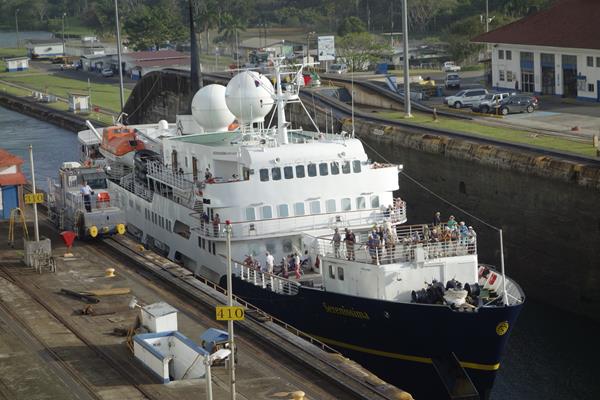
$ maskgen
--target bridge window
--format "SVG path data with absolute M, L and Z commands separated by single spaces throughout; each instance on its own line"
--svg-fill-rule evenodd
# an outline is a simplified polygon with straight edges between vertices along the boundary
M 351 209 L 351 202 L 350 198 L 345 198 L 341 199 L 341 210 L 344 211 L 350 211 Z
M 271 169 L 272 175 L 272 179 L 275 180 L 281 180 L 281 168 L 279 167 L 275 167 Z
M 331 170 L 331 174 L 334 175 L 338 175 L 340 171 L 339 170 L 339 162 L 335 161 L 333 162 L 331 162 L 330 166 Z
M 335 279 L 334 267 L 331 265 L 329 265 L 328 268 L 329 272 L 329 276 L 331 279 Z
M 282 218 L 289 217 L 289 208 L 287 204 L 281 204 L 277 206 L 278 213 L 278 217 Z
M 272 210 L 271 206 L 265 206 L 261 207 L 261 215 L 262 219 L 271 219 L 272 217 Z
M 316 164 L 308 164 L 307 171 L 308 169 L 308 175 L 309 177 L 313 177 L 317 175 L 317 168 Z
M 305 176 L 305 166 L 303 165 L 298 165 L 295 167 L 296 171 L 296 178 L 304 178 Z
M 294 204 L 294 212 L 295 216 L 301 216 L 305 215 L 305 206 L 303 202 L 299 202 Z
M 322 176 L 327 176 L 328 174 L 328 164 L 326 163 L 320 163 L 319 166 L 319 174 Z
M 352 162 L 353 168 L 353 172 L 356 173 L 360 173 L 361 171 L 361 162 L 359 160 L 355 160 Z
M 313 214 L 320 214 L 321 212 L 321 208 L 320 201 L 316 200 L 318 201 L 312 201 L 309 203 L 310 207 L 310 213 Z
M 342 165 L 342 173 L 345 174 L 349 174 L 351 172 L 350 163 L 349 161 L 344 161 Z
M 245 209 L 246 216 L 246 220 L 248 221 L 252 221 L 256 220 L 256 215 L 254 207 L 249 207 Z
M 269 180 L 269 176 L 268 169 L 260 169 L 259 172 L 260 177 L 260 181 L 267 181 Z
M 356 208 L 359 209 L 365 209 L 366 207 L 366 203 L 365 198 L 361 196 L 356 198 Z
M 343 281 L 344 279 L 344 269 L 341 267 L 337 267 L 337 269 L 338 279 Z
M 334 199 L 330 199 L 326 201 L 326 212 L 328 213 L 332 213 L 336 212 L 336 200 Z
M 372 196 L 371 197 L 371 208 L 379 208 L 380 206 L 379 197 L 378 195 L 374 195 Z
M 190 237 L 190 226 L 178 220 L 176 220 L 172 231 L 187 239 L 191 238 Z
M 293 167 L 289 166 L 285 166 L 287 167 L 284 167 L 284 175 L 285 179 L 291 179 L 294 177 L 293 174 Z

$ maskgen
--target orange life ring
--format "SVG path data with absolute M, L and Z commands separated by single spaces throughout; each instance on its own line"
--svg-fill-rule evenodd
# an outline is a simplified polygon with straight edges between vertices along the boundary
M 239 128 L 239 123 L 238 125 L 237 121 L 233 121 L 232 123 L 228 125 L 228 131 L 233 131 Z

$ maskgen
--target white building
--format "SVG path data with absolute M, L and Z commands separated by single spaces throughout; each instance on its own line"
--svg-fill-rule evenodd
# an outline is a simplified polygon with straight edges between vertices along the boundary
M 55 39 L 41 39 L 37 40 L 29 40 L 27 44 L 27 50 L 29 58 L 48 58 L 52 57 L 61 56 L 64 54 L 64 49 L 62 41 Z
M 583 0 L 559 0 L 552 6 L 545 10 L 473 38 L 473 42 L 486 43 L 491 47 L 492 85 L 495 89 L 517 89 L 521 92 L 550 95 L 558 95 L 592 101 L 600 101 L 600 23 L 600 2 Z
M 13 58 L 5 59 L 6 65 L 6 71 L 11 72 L 28 70 L 29 66 L 28 63 L 30 58 L 26 57 L 19 57 L 17 58 Z
M 69 111 L 76 113 L 80 112 L 84 113 L 89 112 L 90 108 L 89 95 L 85 94 L 75 93 L 69 93 L 68 99 L 69 107 Z

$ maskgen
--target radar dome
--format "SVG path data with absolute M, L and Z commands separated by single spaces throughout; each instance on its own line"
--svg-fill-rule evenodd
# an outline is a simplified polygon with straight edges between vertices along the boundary
M 228 108 L 225 99 L 226 87 L 216 84 L 212 84 L 204 87 L 197 92 L 193 97 L 191 106 L 193 119 L 206 131 L 226 131 L 229 125 L 233 122 L 235 118 Z
M 272 84 L 267 77 L 254 71 L 245 71 L 238 74 L 231 79 L 227 86 L 225 94 L 225 100 L 228 107 L 241 123 L 251 123 L 264 121 L 265 116 L 270 112 L 273 107 L 274 103 L 272 96 L 274 89 Z

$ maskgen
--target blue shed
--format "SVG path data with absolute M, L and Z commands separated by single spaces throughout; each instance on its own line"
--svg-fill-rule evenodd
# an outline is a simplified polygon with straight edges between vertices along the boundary
M 22 206 L 22 193 L 23 195 L 22 185 L 26 183 L 26 179 L 21 171 L 22 159 L 0 148 L 0 220 L 5 220 L 9 218 L 12 209 Z

